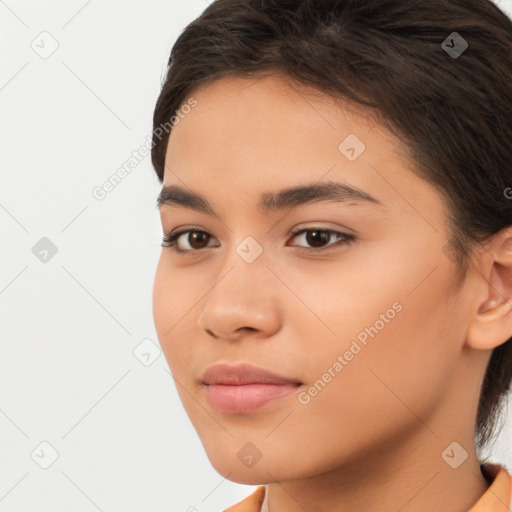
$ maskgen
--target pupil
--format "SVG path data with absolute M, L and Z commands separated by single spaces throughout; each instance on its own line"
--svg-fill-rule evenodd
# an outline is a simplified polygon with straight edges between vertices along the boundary
M 193 232 L 189 234 L 189 242 L 192 247 L 197 248 L 194 244 L 194 242 L 199 242 L 199 245 L 201 245 L 201 241 L 207 241 L 207 234 L 203 232 Z
M 320 246 L 328 241 L 329 235 L 326 231 L 311 231 L 307 233 L 306 239 L 308 244 L 314 247 Z

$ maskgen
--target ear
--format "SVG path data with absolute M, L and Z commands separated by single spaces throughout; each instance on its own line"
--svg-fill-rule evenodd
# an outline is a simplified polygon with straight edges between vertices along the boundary
M 466 338 L 466 345 L 476 349 L 485 350 L 491 350 L 507 341 L 512 335 L 512 228 L 508 228 L 501 231 L 492 238 L 478 258 L 477 266 L 482 286 L 478 288 L 478 293 L 474 302 L 475 310 L 470 321 Z

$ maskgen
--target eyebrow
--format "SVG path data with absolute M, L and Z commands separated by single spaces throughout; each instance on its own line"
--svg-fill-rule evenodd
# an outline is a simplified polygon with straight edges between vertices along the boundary
M 367 193 L 349 184 L 330 181 L 329 182 L 306 184 L 280 190 L 276 192 L 268 192 L 261 194 L 257 207 L 259 211 L 265 214 L 278 211 L 296 208 L 309 203 L 324 201 L 331 201 L 343 203 L 364 203 L 380 207 L 386 207 L 380 201 Z M 210 215 L 217 216 L 208 200 L 199 194 L 188 190 L 177 185 L 163 186 L 157 200 L 157 206 L 160 210 L 163 205 L 184 207 Z

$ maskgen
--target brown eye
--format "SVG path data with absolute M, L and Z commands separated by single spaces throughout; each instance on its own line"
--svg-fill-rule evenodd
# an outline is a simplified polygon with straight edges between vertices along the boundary
M 163 240 L 162 247 L 170 248 L 177 252 L 181 252 L 184 253 L 198 251 L 208 246 L 208 243 L 212 237 L 209 233 L 199 230 L 186 230 L 167 235 Z
M 188 236 L 187 241 L 192 248 L 196 249 L 200 249 L 205 247 L 209 239 L 209 235 L 205 232 L 199 231 L 190 231 Z
M 306 235 L 305 239 L 308 244 L 314 247 L 320 247 L 329 241 L 331 237 L 331 233 L 324 231 L 310 230 Z
M 303 238 L 307 245 L 298 245 L 296 246 L 299 251 L 314 253 L 335 249 L 341 246 L 347 246 L 355 241 L 355 236 L 340 232 L 327 229 L 313 229 L 303 229 L 294 233 L 292 239 L 297 238 Z M 170 234 L 164 237 L 161 245 L 178 253 L 194 253 L 211 246 L 218 247 L 219 245 L 213 245 L 209 243 L 214 237 L 205 231 L 189 229 Z M 336 243 L 332 243 L 333 239 Z
M 334 249 L 340 246 L 351 244 L 355 239 L 354 236 L 340 232 L 326 229 L 318 229 L 313 228 L 309 229 L 303 229 L 294 233 L 293 234 L 293 238 L 301 239 L 308 245 L 298 245 L 296 246 L 299 250 L 309 252 L 318 252 Z M 333 239 L 336 243 L 331 243 Z

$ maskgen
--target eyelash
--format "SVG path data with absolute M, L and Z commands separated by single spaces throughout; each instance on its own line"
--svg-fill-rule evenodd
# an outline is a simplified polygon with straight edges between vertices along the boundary
M 319 248 L 297 247 L 300 252 L 311 253 L 318 253 L 330 251 L 342 246 L 349 246 L 356 240 L 355 236 L 341 232 L 328 229 L 312 228 L 302 229 L 292 232 L 292 239 L 303 233 L 314 232 L 314 231 L 327 233 L 341 238 L 336 245 Z M 166 235 L 163 239 L 161 246 L 165 248 L 168 248 L 177 253 L 185 255 L 185 254 L 198 253 L 207 248 L 207 247 L 200 249 L 189 249 L 185 250 L 177 248 L 177 242 L 179 237 L 184 234 L 193 232 L 204 233 L 210 235 L 206 231 L 197 229 L 187 229 Z

